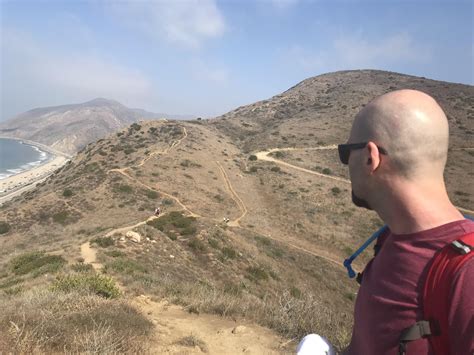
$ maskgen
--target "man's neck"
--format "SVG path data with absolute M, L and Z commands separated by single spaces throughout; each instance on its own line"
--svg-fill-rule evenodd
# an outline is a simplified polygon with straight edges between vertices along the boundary
M 407 234 L 414 233 L 430 229 L 452 222 L 463 219 L 463 216 L 450 201 L 443 184 L 443 186 L 436 186 L 428 184 L 404 184 L 403 186 L 395 187 L 392 191 L 385 194 L 383 200 L 378 204 L 376 211 L 394 234 Z

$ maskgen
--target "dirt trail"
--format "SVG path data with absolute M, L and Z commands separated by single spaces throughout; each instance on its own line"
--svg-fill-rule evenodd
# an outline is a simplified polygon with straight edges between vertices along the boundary
M 145 158 L 137 165 L 134 167 L 139 167 L 143 166 L 146 162 L 154 156 L 157 155 L 162 154 L 162 155 L 166 154 L 174 147 L 179 145 L 188 135 L 187 136 L 187 131 L 185 127 L 183 127 L 183 137 L 178 140 L 175 141 L 163 151 L 159 150 L 152 152 L 149 156 Z
M 164 150 L 160 150 L 153 152 L 148 156 L 141 161 L 138 165 L 117 169 L 111 169 L 107 171 L 107 175 L 111 172 L 117 172 L 147 189 L 157 192 L 175 201 L 179 205 L 193 217 L 203 217 L 199 215 L 200 214 L 195 213 L 185 206 L 179 199 L 174 196 L 163 191 L 157 188 L 152 187 L 143 183 L 130 175 L 125 171 L 133 167 L 140 167 L 144 165 L 152 156 L 160 154 L 167 154 L 172 148 L 176 147 L 188 136 L 187 131 L 185 127 L 183 127 L 183 136 L 179 139 L 175 141 L 168 147 Z M 142 223 L 143 225 L 146 221 Z
M 283 340 L 268 329 L 252 324 L 237 322 L 214 315 L 204 314 L 196 315 L 188 312 L 179 306 L 169 304 L 165 301 L 161 302 L 154 302 L 145 295 L 135 298 L 134 303 L 151 318 L 157 329 L 156 336 L 150 350 L 151 353 L 188 354 L 201 354 L 205 352 L 212 354 L 235 354 L 239 353 L 254 354 L 277 354 L 286 352 L 280 347 L 284 345 Z M 201 345 L 188 346 L 177 344 L 181 339 L 192 336 L 202 342 L 193 342 Z
M 219 354 L 233 354 L 243 352 L 250 354 L 279 354 L 288 352 L 288 342 L 268 329 L 255 325 L 223 318 L 219 316 L 206 314 L 192 314 L 182 307 L 170 304 L 166 301 L 154 302 L 148 296 L 142 295 L 133 299 L 132 303 L 140 309 L 155 325 L 155 334 L 150 346 L 150 353 L 189 354 L 200 354 L 204 353 Z M 96 261 L 96 250 L 87 242 L 81 245 L 81 255 L 86 263 L 91 264 L 98 273 L 104 266 Z M 126 291 L 122 285 L 118 284 L 121 291 Z M 188 339 L 187 345 L 183 339 Z
M 135 228 L 145 224 L 149 221 L 151 221 L 159 217 L 157 216 L 152 216 L 147 219 L 147 220 L 134 224 L 134 225 L 117 228 L 113 230 L 108 232 L 105 236 L 105 237 L 109 237 L 115 234 L 116 233 L 125 233 Z
M 350 180 L 345 179 L 337 177 L 327 175 L 310 170 L 296 166 L 274 158 L 269 156 L 269 154 L 278 151 L 286 151 L 309 150 L 328 150 L 337 149 L 337 145 L 331 145 L 327 146 L 308 148 L 292 148 L 294 147 L 286 148 L 274 148 L 256 153 L 256 157 L 260 160 L 274 162 L 281 165 L 301 171 L 326 178 L 350 184 Z M 474 211 L 458 206 L 454 206 L 462 212 L 468 213 L 474 215 Z M 473 150 L 474 148 L 468 147 L 466 148 L 458 148 L 452 150 Z
M 262 151 L 255 154 L 258 159 L 260 160 L 273 162 L 287 167 L 308 173 L 322 177 L 350 184 L 349 180 L 341 178 L 320 173 L 311 170 L 296 166 L 274 158 L 269 156 L 270 153 L 278 151 L 284 151 L 307 150 L 322 150 L 337 149 L 337 146 L 330 145 L 332 146 L 319 147 L 313 148 L 276 148 L 265 151 Z
M 96 259 L 97 251 L 91 247 L 90 242 L 87 242 L 81 245 L 81 256 L 84 260 L 85 265 L 86 264 L 90 264 L 93 266 L 94 270 L 98 271 L 102 269 L 103 265 L 97 262 Z
M 247 213 L 248 212 L 246 207 L 244 203 L 237 193 L 235 191 L 232 186 L 224 169 L 221 164 L 217 161 L 216 160 L 216 164 L 217 164 L 222 175 L 226 183 L 226 186 L 231 195 L 233 200 L 235 201 L 239 208 L 242 212 L 241 216 L 234 220 L 229 222 L 228 225 L 234 227 L 238 227 L 240 226 L 239 222 Z

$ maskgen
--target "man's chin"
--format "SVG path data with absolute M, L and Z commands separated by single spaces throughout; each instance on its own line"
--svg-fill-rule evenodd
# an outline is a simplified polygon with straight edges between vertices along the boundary
M 364 208 L 369 210 L 373 210 L 372 209 L 366 200 L 362 199 L 358 197 L 354 194 L 354 191 L 352 191 L 352 202 L 358 207 Z

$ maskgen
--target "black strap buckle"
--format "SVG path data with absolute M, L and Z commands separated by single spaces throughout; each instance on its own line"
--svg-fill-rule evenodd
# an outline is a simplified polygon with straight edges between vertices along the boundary
M 429 321 L 422 320 L 417 322 L 413 325 L 403 330 L 400 337 L 399 346 L 399 355 L 403 355 L 406 354 L 406 346 L 408 342 L 416 340 L 432 335 L 431 327 Z

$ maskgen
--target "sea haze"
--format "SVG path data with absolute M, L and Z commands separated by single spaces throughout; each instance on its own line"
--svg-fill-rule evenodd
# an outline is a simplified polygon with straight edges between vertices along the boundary
M 0 138 L 0 180 L 33 168 L 44 163 L 52 157 L 51 155 L 34 146 L 22 142 L 18 140 Z

